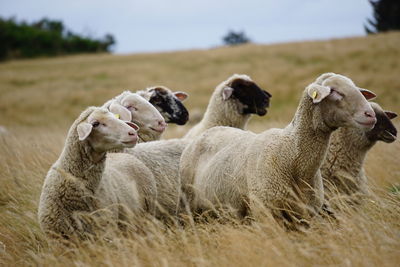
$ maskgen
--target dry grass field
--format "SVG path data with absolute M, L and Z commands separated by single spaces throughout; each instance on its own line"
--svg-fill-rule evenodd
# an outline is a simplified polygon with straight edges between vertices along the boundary
M 400 33 L 387 33 L 373 36 L 325 41 L 267 45 L 249 45 L 198 51 L 190 51 L 156 54 L 118 55 L 84 55 L 46 59 L 12 61 L 0 64 L 0 124 L 7 129 L 7 133 L 0 133 L 0 266 L 232 266 L 400 266 L 400 146 L 399 141 L 389 144 L 378 143 L 367 156 L 366 169 L 374 195 L 356 210 L 346 207 L 337 216 L 337 222 L 315 217 L 310 229 L 303 232 L 285 232 L 268 216 L 245 226 L 237 222 L 195 224 L 186 228 L 176 227 L 165 228 L 154 222 L 148 222 L 147 233 L 109 234 L 112 238 L 84 242 L 63 247 L 49 242 L 40 230 L 37 220 L 37 207 L 42 184 L 47 171 L 61 151 L 68 128 L 81 111 L 90 105 L 100 105 L 126 88 L 134 90 L 157 84 L 188 92 L 191 96 L 185 103 L 192 115 L 204 112 L 210 95 L 216 85 L 234 73 L 246 73 L 273 95 L 270 111 L 265 117 L 253 118 L 248 127 L 256 133 L 268 128 L 284 126 L 291 120 L 303 89 L 321 73 L 331 71 L 349 76 L 361 87 L 367 88 L 379 94 L 376 100 L 386 109 L 400 113 Z M 193 124 L 182 127 L 170 126 L 164 138 L 181 137 Z M 400 129 L 400 118 L 395 123 Z

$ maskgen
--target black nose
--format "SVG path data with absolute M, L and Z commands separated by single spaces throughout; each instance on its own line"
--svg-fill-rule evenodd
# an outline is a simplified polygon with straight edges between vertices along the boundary
M 270 93 L 265 90 L 263 90 L 264 94 L 269 98 L 273 97 L 272 96 Z
M 267 110 L 263 108 L 262 109 L 258 109 L 257 111 L 257 115 L 262 116 L 264 116 L 267 112 Z
M 396 137 L 397 137 L 397 129 L 394 127 L 387 130 L 389 132 Z
M 265 107 L 269 107 L 270 103 L 270 99 L 268 98 L 266 98 L 264 102 Z
M 185 109 L 178 114 L 173 115 L 170 120 L 169 122 L 172 123 L 174 123 L 178 125 L 182 125 L 186 124 L 186 123 L 189 119 L 189 114 L 187 110 Z

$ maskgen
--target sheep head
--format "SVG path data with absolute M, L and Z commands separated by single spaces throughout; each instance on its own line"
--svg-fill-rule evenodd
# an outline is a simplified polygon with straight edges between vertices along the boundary
M 129 121 L 125 122 L 119 119 L 113 114 L 107 110 L 102 108 L 97 108 L 87 117 L 88 118 L 77 125 L 77 130 L 79 141 L 87 141 L 96 152 L 104 152 L 116 149 L 120 149 L 134 146 L 137 141 L 137 130 L 140 128 L 135 124 Z
M 377 121 L 373 129 L 365 133 L 367 137 L 370 141 L 382 141 L 388 143 L 395 142 L 397 135 L 397 130 L 391 120 L 398 116 L 393 112 L 384 110 L 376 103 L 370 102 L 371 106 L 376 114 Z
M 320 113 L 325 124 L 331 128 L 344 127 L 354 127 L 369 130 L 373 128 L 376 122 L 375 113 L 367 100 L 376 96 L 373 92 L 365 89 L 359 88 L 347 77 L 337 74 L 328 73 L 320 76 L 317 81 L 309 85 L 306 89 L 308 95 L 311 99 L 314 105 L 319 105 Z
M 239 75 L 235 74 L 224 83 L 226 84 L 222 91 L 222 96 L 223 100 L 234 99 L 238 100 L 241 104 L 240 114 L 256 114 L 260 116 L 264 116 L 267 112 L 267 108 L 269 107 L 270 99 L 272 97 L 270 93 L 260 88 L 251 78 L 246 75 Z
M 148 98 L 150 103 L 156 107 L 158 111 L 162 114 L 167 123 L 174 123 L 180 125 L 185 125 L 189 118 L 189 114 L 186 108 L 182 103 L 188 97 L 187 93 L 179 91 L 173 92 L 169 89 L 163 86 L 157 86 L 146 89 L 150 96 Z
M 158 140 L 165 129 L 167 125 L 164 119 L 156 108 L 148 101 L 144 98 L 137 94 L 129 91 L 125 91 L 120 95 L 108 102 L 108 109 L 115 114 L 119 114 L 121 117 L 121 119 L 128 120 L 130 115 L 130 121 L 138 125 L 140 129 L 138 134 L 141 139 L 145 141 Z

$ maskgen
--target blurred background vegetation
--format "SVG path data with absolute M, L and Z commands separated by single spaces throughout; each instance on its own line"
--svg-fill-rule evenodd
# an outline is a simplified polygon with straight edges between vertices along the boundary
M 106 34 L 101 38 L 95 38 L 75 33 L 68 29 L 62 21 L 53 19 L 45 18 L 29 23 L 25 21 L 19 21 L 15 18 L 0 18 L 0 60 L 49 56 L 55 56 L 82 53 L 88 53 L 111 52 L 116 40 L 112 34 Z M 400 30 L 400 0 L 368 0 L 373 9 L 372 18 L 369 18 L 364 25 L 365 31 L 370 34 L 395 30 Z M 222 43 L 229 46 L 245 44 L 251 41 L 244 31 L 229 30 L 222 38 Z
M 370 34 L 381 32 L 391 31 L 396 30 L 400 30 L 400 0 L 368 0 L 372 6 L 373 10 L 373 18 L 367 19 L 367 23 L 364 27 L 367 33 Z
M 18 21 L 14 18 L 6 19 L 0 18 L 0 60 L 19 58 L 30 58 L 42 56 L 51 56 L 71 54 L 82 53 L 105 52 L 110 52 L 112 47 L 115 43 L 115 38 L 110 34 L 106 34 L 102 39 L 97 39 L 81 35 L 74 33 L 66 28 L 62 21 L 48 19 L 44 18 L 38 21 L 32 23 L 28 23 L 23 21 Z

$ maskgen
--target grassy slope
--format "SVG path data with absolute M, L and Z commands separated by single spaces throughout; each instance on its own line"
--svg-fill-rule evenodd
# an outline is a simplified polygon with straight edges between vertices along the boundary
M 245 73 L 251 76 L 259 85 L 273 94 L 272 105 L 268 116 L 253 119 L 249 127 L 258 132 L 266 128 L 284 125 L 290 121 L 303 88 L 322 72 L 332 71 L 349 76 L 360 86 L 373 90 L 379 95 L 377 101 L 385 108 L 400 113 L 400 33 L 392 33 L 360 38 L 356 38 L 317 42 L 294 43 L 265 46 L 253 45 L 198 51 L 118 56 L 109 55 L 61 57 L 63 58 L 14 61 L 0 64 L 0 123 L 9 129 L 10 135 L 0 135 L 0 265 L 16 263 L 31 265 L 37 263 L 49 265 L 93 264 L 103 261 L 109 264 L 131 264 L 159 265 L 170 264 L 217 265 L 227 266 L 235 263 L 239 265 L 302 265 L 339 264 L 395 266 L 400 260 L 400 200 L 398 194 L 389 193 L 388 186 L 400 182 L 400 168 L 398 164 L 400 146 L 398 141 L 392 144 L 379 144 L 369 153 L 366 166 L 377 197 L 369 201 L 357 212 L 351 210 L 339 215 L 340 226 L 318 219 L 307 234 L 285 233 L 266 217 L 265 221 L 258 222 L 251 226 L 214 224 L 197 226 L 186 230 L 172 229 L 165 231 L 154 225 L 148 235 L 131 238 L 115 237 L 113 243 L 101 242 L 94 244 L 90 243 L 65 251 L 48 244 L 38 226 L 36 216 L 38 199 L 44 176 L 61 151 L 66 132 L 71 123 L 86 106 L 101 104 L 124 89 L 138 89 L 160 83 L 176 90 L 184 90 L 191 94 L 186 104 L 193 113 L 204 111 L 213 88 L 233 73 Z M 190 126 L 182 127 L 169 127 L 166 138 L 181 136 Z

